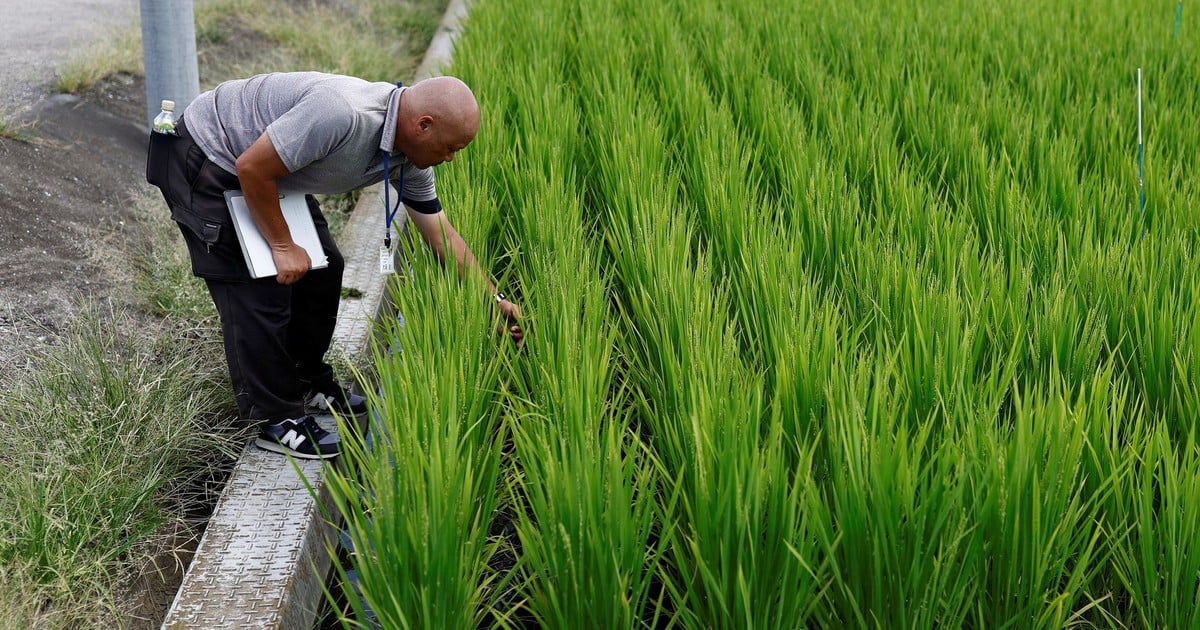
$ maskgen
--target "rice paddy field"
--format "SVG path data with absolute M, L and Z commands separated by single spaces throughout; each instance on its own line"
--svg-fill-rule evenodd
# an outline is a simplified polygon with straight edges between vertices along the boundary
M 472 85 L 484 109 L 480 136 L 458 159 L 438 170 L 439 188 L 455 224 L 524 310 L 528 342 L 520 352 L 495 334 L 496 314 L 481 283 L 441 268 L 419 248 L 392 296 L 407 322 L 387 324 L 376 360 L 379 383 L 371 448 L 356 448 L 333 484 L 355 548 L 359 619 L 370 609 L 384 627 L 703 628 L 1193 628 L 1200 627 L 1200 338 L 1199 179 L 1195 175 L 1200 137 L 1196 11 L 1173 2 L 1023 1 L 477 0 L 449 70 Z M 1137 69 L 1141 68 L 1143 143 L 1140 150 Z

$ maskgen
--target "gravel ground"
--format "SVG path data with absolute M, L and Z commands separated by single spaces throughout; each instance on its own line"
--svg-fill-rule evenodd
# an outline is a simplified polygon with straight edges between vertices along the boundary
M 33 125 L 22 130 L 22 139 L 0 138 L 0 377 L 6 369 L 20 369 L 21 359 L 58 329 L 76 309 L 81 299 L 107 296 L 112 286 L 91 254 L 98 236 L 119 223 L 128 192 L 141 181 L 147 133 L 144 128 L 144 84 L 140 78 L 117 76 L 79 96 L 49 93 L 58 66 L 76 54 L 82 54 L 116 29 L 136 28 L 139 4 L 133 0 L 0 0 L 0 19 L 4 32 L 0 45 L 0 113 L 6 120 Z

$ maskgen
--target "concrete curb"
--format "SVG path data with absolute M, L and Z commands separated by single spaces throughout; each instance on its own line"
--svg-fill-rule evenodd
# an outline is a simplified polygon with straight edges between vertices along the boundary
M 248 444 L 234 468 L 162 627 L 171 629 L 240 628 L 312 628 L 322 604 L 323 586 L 331 566 L 330 550 L 336 531 L 324 516 L 332 507 L 325 481 L 325 469 L 320 461 L 298 461 L 296 465 L 281 456 L 265 452 Z M 382 243 L 382 184 L 368 188 L 361 196 L 339 242 L 346 264 L 343 285 L 361 291 L 362 297 L 341 300 L 332 351 L 352 360 L 366 358 L 373 324 L 384 302 L 385 277 L 378 273 L 378 249 Z M 467 12 L 466 0 L 451 0 L 414 79 L 436 76 L 447 63 Z M 318 418 L 327 429 L 332 429 L 332 416 Z

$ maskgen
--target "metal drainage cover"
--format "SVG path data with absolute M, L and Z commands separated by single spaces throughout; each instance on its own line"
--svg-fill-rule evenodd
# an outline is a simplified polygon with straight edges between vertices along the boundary
M 332 507 L 324 487 L 324 462 L 317 460 L 294 460 L 247 445 L 212 517 L 163 628 L 300 628 L 312 626 L 322 601 L 322 582 L 330 567 L 328 548 L 335 532 L 321 512 Z M 328 430 L 336 430 L 332 416 L 317 416 L 319 422 Z M 316 492 L 321 504 L 312 500 L 312 492 Z

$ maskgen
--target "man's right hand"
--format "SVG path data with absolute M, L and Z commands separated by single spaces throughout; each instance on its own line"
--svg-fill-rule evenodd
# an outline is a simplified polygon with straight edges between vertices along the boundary
M 268 134 L 264 132 L 250 147 L 239 156 L 235 164 L 239 181 L 252 217 L 261 234 L 270 245 L 277 272 L 277 280 L 280 284 L 289 285 L 299 281 L 311 268 L 311 261 L 306 251 L 292 240 L 289 229 L 280 209 L 277 180 L 288 173 Z
M 310 270 L 312 265 L 310 257 L 304 248 L 293 243 L 289 245 L 272 246 L 272 256 L 278 272 L 276 277 L 279 284 L 289 285 L 298 281 Z

